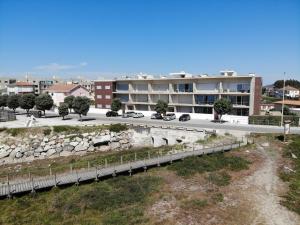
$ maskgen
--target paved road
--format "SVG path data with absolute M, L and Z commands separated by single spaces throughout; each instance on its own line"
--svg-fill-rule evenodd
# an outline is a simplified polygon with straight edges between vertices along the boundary
M 261 133 L 283 133 L 283 128 L 278 126 L 252 125 L 247 125 L 226 123 L 222 124 L 216 123 L 206 120 L 195 119 L 185 122 L 179 122 L 178 119 L 171 121 L 156 120 L 152 120 L 148 117 L 133 119 L 135 118 L 128 118 L 114 117 L 108 118 L 103 114 L 97 114 L 89 113 L 87 117 L 93 117 L 97 119 L 83 122 L 78 122 L 78 116 L 74 114 L 69 115 L 72 119 L 70 120 L 62 121 L 61 118 L 43 118 L 37 119 L 38 123 L 35 125 L 39 126 L 43 126 L 50 125 L 48 126 L 59 125 L 76 125 L 97 124 L 120 123 L 120 122 L 127 123 L 135 124 L 154 125 L 179 126 L 188 128 L 205 129 L 218 129 L 232 131 L 256 132 Z M 29 119 L 24 115 L 17 116 L 18 121 L 4 122 L 0 122 L 0 127 L 10 127 L 8 128 L 17 127 L 25 127 L 25 121 Z M 300 134 L 300 127 L 291 127 L 291 133 Z M 50 115 L 49 111 L 47 114 Z
M 171 121 L 153 120 L 148 117 L 140 118 L 134 119 L 136 118 L 124 118 L 118 117 L 106 118 L 105 115 L 99 114 L 89 114 L 89 116 L 97 118 L 97 121 L 101 123 L 114 122 L 126 122 L 134 124 L 136 123 L 143 124 L 162 125 L 181 126 L 189 128 L 212 129 L 235 130 L 245 131 L 249 132 L 270 133 L 283 133 L 283 128 L 278 126 L 251 125 L 234 124 L 226 123 L 222 124 L 216 123 L 206 120 L 195 119 L 185 122 L 179 122 L 178 119 Z M 300 134 L 300 128 L 292 127 L 291 129 L 291 133 Z M 72 117 L 76 117 L 74 114 Z

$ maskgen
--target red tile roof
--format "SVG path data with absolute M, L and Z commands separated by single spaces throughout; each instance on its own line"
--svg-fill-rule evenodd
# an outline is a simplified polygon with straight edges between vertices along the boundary
M 33 86 L 33 84 L 29 82 L 25 82 L 21 81 L 20 82 L 16 82 L 16 86 Z
M 299 106 L 300 106 L 300 100 L 284 100 L 284 105 Z M 274 104 L 282 104 L 283 101 L 276 101 L 278 102 L 274 102 Z
M 292 90 L 298 91 L 297 90 L 299 91 L 300 90 L 291 86 L 287 85 L 287 87 L 286 85 L 284 89 L 287 91 Z M 278 89 L 281 90 L 283 90 L 283 88 Z
M 46 90 L 49 92 L 63 92 L 63 93 L 67 92 L 67 93 L 72 91 L 74 89 L 80 87 L 80 85 L 76 84 L 55 84 L 51 86 Z

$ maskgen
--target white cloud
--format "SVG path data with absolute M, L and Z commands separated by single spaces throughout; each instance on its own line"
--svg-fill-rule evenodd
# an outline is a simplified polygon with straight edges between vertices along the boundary
M 42 65 L 34 67 L 35 70 L 39 70 L 46 71 L 56 72 L 60 71 L 73 69 L 87 66 L 87 62 L 81 62 L 81 63 L 77 65 L 65 64 L 51 63 L 47 65 Z

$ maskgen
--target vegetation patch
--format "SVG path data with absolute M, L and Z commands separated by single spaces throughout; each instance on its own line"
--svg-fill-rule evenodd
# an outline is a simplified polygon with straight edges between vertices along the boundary
M 169 166 L 168 165 L 168 169 L 175 171 L 177 175 L 184 177 L 189 177 L 197 173 L 212 172 L 217 171 L 223 169 L 228 169 L 232 171 L 237 171 L 245 169 L 248 169 L 248 165 L 250 162 L 240 157 L 234 156 L 227 156 L 223 153 L 217 153 L 210 155 L 206 155 L 199 157 L 194 156 L 185 158 L 184 160 L 173 164 Z
M 285 147 L 284 153 L 284 157 L 285 157 L 291 160 L 293 167 L 294 168 L 292 168 L 294 172 L 282 173 L 280 175 L 281 178 L 285 181 L 289 183 L 289 189 L 285 196 L 283 201 L 281 201 L 281 204 L 285 206 L 289 209 L 296 212 L 296 213 L 300 214 L 300 135 L 295 135 L 290 138 L 291 139 L 289 144 Z
M 218 186 L 225 186 L 230 184 L 230 180 L 231 178 L 229 174 L 225 172 L 211 172 L 213 173 L 209 173 L 209 174 L 206 178 L 209 182 Z
M 211 133 L 213 134 L 210 134 L 208 138 L 204 139 L 197 140 L 196 143 L 200 144 L 204 144 L 209 143 L 219 138 L 219 136 L 215 133 Z
M 50 192 L 41 193 L 35 196 L 25 196 L 11 200 L 3 200 L 0 205 L 1 214 L 0 217 L 0 224 L 54 224 L 64 225 L 71 224 L 90 224 L 88 225 L 98 224 L 111 225 L 142 224 L 148 221 L 144 214 L 145 209 L 153 193 L 157 192 L 162 180 L 158 177 L 148 176 L 138 176 L 136 177 L 121 177 L 78 187 L 76 186 L 60 190 L 55 188 Z
M 118 132 L 116 133 L 123 131 L 128 130 L 128 128 L 126 124 L 112 124 L 109 126 L 109 130 L 112 132 Z
M 208 204 L 207 200 L 203 199 L 205 200 L 199 199 L 194 199 L 190 200 L 187 200 L 183 201 L 182 205 L 180 206 L 184 209 L 189 210 L 193 209 L 194 210 L 200 210 L 207 206 Z

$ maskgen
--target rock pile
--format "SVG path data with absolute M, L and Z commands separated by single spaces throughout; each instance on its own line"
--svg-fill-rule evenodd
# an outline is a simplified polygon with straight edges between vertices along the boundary
M 43 159 L 78 154 L 82 155 L 88 152 L 101 151 L 120 150 L 129 149 L 131 146 L 132 131 L 129 130 L 118 133 L 111 132 L 107 130 L 107 131 L 77 134 L 60 135 L 56 134 L 48 136 L 42 135 L 30 135 L 27 137 L 20 139 L 14 138 L 8 139 L 2 143 L 0 143 L 0 165 L 4 164 L 24 162 L 32 161 L 36 159 Z

